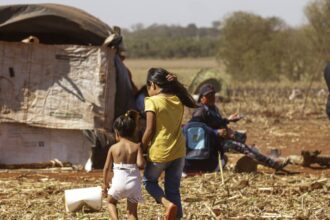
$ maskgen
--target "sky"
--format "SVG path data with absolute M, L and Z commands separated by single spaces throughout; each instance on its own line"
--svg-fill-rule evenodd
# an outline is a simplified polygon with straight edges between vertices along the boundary
M 220 21 L 233 12 L 238 11 L 242 11 L 251 12 L 266 17 L 276 16 L 282 18 L 285 22 L 291 26 L 298 26 L 303 24 L 307 21 L 304 15 L 304 8 L 311 0 L 55 0 L 51 1 L 43 0 L 0 0 L 0 5 L 13 4 L 40 3 L 52 3 L 65 4 L 79 8 L 88 12 L 111 26 L 116 25 L 125 28 L 130 28 L 137 24 L 142 24 L 145 26 L 156 24 L 179 25 L 184 26 L 193 23 L 200 27 L 207 27 L 211 26 L 213 21 Z

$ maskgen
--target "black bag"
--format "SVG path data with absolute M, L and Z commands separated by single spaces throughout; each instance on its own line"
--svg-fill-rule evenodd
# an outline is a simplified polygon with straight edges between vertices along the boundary
M 210 157 L 211 152 L 212 148 L 211 143 L 212 145 L 212 138 L 214 138 L 214 131 L 205 124 L 200 122 L 190 122 L 184 126 L 183 130 L 186 140 L 186 151 L 187 149 L 186 158 L 188 160 L 202 160 L 209 159 Z

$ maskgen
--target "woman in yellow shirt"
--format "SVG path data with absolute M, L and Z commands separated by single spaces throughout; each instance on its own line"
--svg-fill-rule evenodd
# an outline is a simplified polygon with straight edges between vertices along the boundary
M 170 73 L 164 69 L 160 68 L 152 68 L 148 71 L 147 82 L 146 81 L 149 97 L 145 98 L 146 125 L 146 129 L 142 139 L 143 149 L 148 151 L 148 161 L 145 168 L 143 182 L 147 191 L 159 203 L 163 204 L 167 210 L 163 219 L 174 219 L 183 217 L 181 202 L 180 191 L 180 181 L 184 165 L 185 151 L 185 140 L 182 131 L 181 126 L 184 110 L 184 105 L 193 108 L 197 106 L 195 102 L 191 96 L 181 83 L 176 80 L 168 80 Z M 164 170 L 165 176 L 164 190 L 158 185 L 158 178 Z

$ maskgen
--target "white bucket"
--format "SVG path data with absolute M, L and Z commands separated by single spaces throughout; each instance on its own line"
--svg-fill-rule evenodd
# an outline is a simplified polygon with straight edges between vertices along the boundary
M 76 211 L 85 205 L 86 206 L 94 210 L 100 210 L 102 206 L 102 190 L 100 186 L 96 187 L 94 187 L 75 189 L 65 190 L 65 203 L 66 211 L 68 212 L 72 212 Z

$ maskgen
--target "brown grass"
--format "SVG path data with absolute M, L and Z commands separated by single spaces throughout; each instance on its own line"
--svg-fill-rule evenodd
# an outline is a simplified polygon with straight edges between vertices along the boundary
M 185 84 L 189 84 L 193 76 L 198 73 L 201 68 L 210 68 L 219 67 L 215 59 L 211 58 L 205 58 L 201 59 L 182 59 L 168 60 L 164 60 L 156 59 L 158 60 L 144 59 L 128 59 L 124 61 L 132 72 L 134 82 L 140 87 L 145 83 L 146 77 L 147 72 L 149 68 L 154 67 L 161 67 L 166 69 L 178 75 L 179 80 Z

